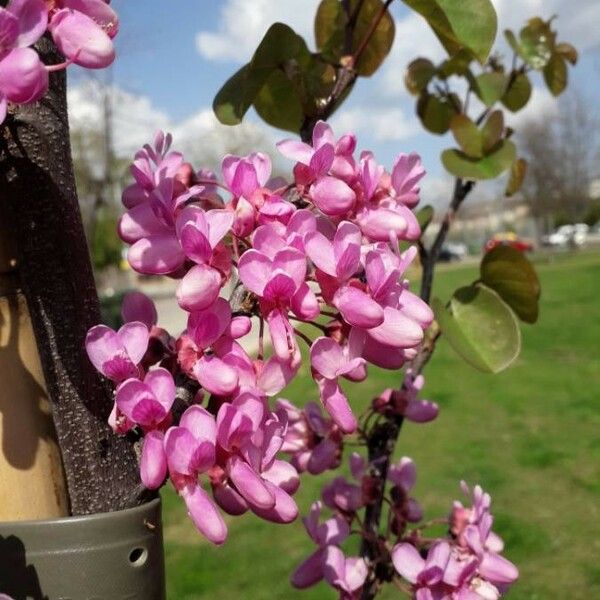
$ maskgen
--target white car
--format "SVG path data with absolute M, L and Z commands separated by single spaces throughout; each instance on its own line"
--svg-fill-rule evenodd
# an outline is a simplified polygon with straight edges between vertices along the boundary
M 560 227 L 554 232 L 542 238 L 542 243 L 547 246 L 556 247 L 566 246 L 572 244 L 579 246 L 583 245 L 586 241 L 589 230 L 589 225 L 582 223 L 571 225 L 564 225 Z

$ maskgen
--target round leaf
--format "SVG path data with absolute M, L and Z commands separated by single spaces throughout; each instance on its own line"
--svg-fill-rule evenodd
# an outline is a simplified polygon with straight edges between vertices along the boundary
M 515 112 L 523 108 L 529 100 L 532 92 L 532 87 L 529 79 L 527 75 L 523 73 L 516 76 L 510 84 L 501 100 L 505 107 L 514 112 Z
M 463 359 L 474 367 L 485 372 L 497 373 L 507 368 L 518 356 L 521 345 L 521 336 L 518 323 L 513 312 L 496 292 L 483 285 L 475 285 L 458 289 L 451 300 L 449 310 L 445 308 L 439 300 L 434 299 L 433 307 L 440 329 L 453 348 Z
M 476 92 L 479 97 L 486 106 L 491 106 L 503 96 L 507 85 L 507 78 L 502 72 L 490 72 L 479 75 L 476 79 Z
M 426 129 L 432 133 L 443 134 L 447 132 L 450 127 L 451 118 L 455 115 L 455 111 L 453 107 L 447 99 L 443 99 L 423 91 L 417 103 L 417 113 Z
M 574 46 L 568 43 L 563 42 L 556 45 L 555 52 L 571 63 L 573 65 L 577 64 L 578 56 L 578 52 Z
M 556 34 L 551 30 L 550 21 L 544 21 L 538 17 L 534 17 L 528 21 L 527 26 L 522 29 L 520 33 L 520 42 L 518 48 L 518 52 L 523 59 L 532 67 L 537 70 L 541 69 L 548 63 L 552 56 L 554 47 Z
M 424 17 L 450 56 L 457 54 L 463 48 L 468 50 L 482 63 L 486 61 L 496 36 L 497 26 L 497 16 L 493 4 L 488 0 L 403 0 L 406 4 Z
M 434 215 L 434 208 L 430 205 L 425 205 L 416 213 L 416 217 L 418 222 L 421 229 L 422 235 L 432 220 Z
M 501 297 L 514 311 L 521 320 L 530 323 L 536 323 L 538 316 L 539 308 L 540 284 L 536 273 L 532 265 L 523 254 L 510 246 L 500 245 L 485 254 L 481 263 L 481 281 L 490 288 L 496 291 Z
M 302 124 L 304 115 L 301 102 L 292 83 L 281 70 L 274 70 L 254 100 L 254 107 L 261 118 L 269 124 L 275 127 L 293 132 L 298 133 Z
M 489 115 L 482 129 L 483 149 L 486 153 L 493 149 L 500 140 L 504 132 L 504 119 L 502 111 L 496 110 Z
M 229 79 L 225 83 L 218 92 L 213 101 L 213 109 L 218 120 L 225 125 L 237 125 L 242 121 L 243 117 L 251 105 L 254 98 L 255 90 L 250 90 L 247 86 L 247 76 L 250 65 L 246 65 L 240 69 Z
M 414 95 L 418 95 L 428 84 L 436 72 L 436 68 L 430 60 L 423 58 L 417 58 L 410 63 L 407 68 L 404 79 L 407 90 Z
M 483 155 L 482 138 L 481 133 L 476 125 L 464 114 L 458 114 L 453 117 L 450 124 L 451 129 L 455 139 L 465 154 L 471 157 L 479 158 Z
M 563 92 L 567 85 L 568 77 L 568 73 L 565 60 L 559 54 L 554 54 L 544 68 L 543 73 L 546 84 L 548 88 L 554 96 L 558 96 Z
M 493 152 L 479 159 L 470 157 L 460 151 L 453 149 L 446 150 L 441 154 L 442 162 L 447 171 L 454 175 L 465 179 L 476 180 L 493 179 L 509 168 L 515 159 L 516 151 L 514 144 L 507 140 L 503 140 Z

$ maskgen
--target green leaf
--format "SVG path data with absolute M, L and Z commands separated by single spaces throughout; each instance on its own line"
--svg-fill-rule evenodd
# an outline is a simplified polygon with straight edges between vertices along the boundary
M 414 95 L 418 95 L 422 90 L 426 88 L 429 82 L 434 76 L 437 70 L 435 66 L 430 60 L 423 58 L 417 58 L 410 63 L 407 68 L 404 79 L 407 90 Z
M 384 6 L 382 0 L 365 0 L 362 4 L 353 32 L 351 48 L 347 52 L 346 43 L 346 26 L 348 17 L 341 2 L 337 0 L 322 0 L 317 10 L 315 21 L 315 36 L 317 47 L 322 53 L 325 59 L 333 63 L 338 63 L 345 56 L 356 52 L 365 38 L 370 32 L 371 25 Z M 390 13 L 386 10 L 354 68 L 360 76 L 370 76 L 377 70 L 391 49 L 395 33 L 395 25 Z M 351 14 L 359 0 L 350 0 L 349 5 Z
M 481 158 L 483 153 L 482 136 L 477 126 L 464 114 L 458 114 L 453 117 L 450 124 L 451 129 L 455 139 L 466 155 L 476 158 Z
M 428 226 L 431 222 L 434 216 L 434 208 L 430 205 L 425 205 L 416 213 L 416 217 L 418 222 L 421 229 L 421 234 L 423 234 Z
M 521 345 L 521 335 L 517 320 L 513 312 L 497 293 L 482 284 L 459 288 L 454 294 L 448 310 L 437 298 L 433 302 L 433 307 L 440 329 L 453 348 L 463 359 L 474 367 L 485 372 L 497 373 L 507 368 L 518 356 Z
M 573 65 L 577 64 L 578 58 L 578 52 L 574 46 L 565 42 L 563 42 L 556 45 L 555 49 L 555 53 L 561 55 L 562 57 Z
M 563 92 L 567 85 L 568 77 L 568 73 L 565 60 L 558 54 L 553 54 L 550 60 L 546 65 L 543 70 L 544 79 L 548 88 L 554 96 L 558 96 Z
M 221 88 L 215 97 L 213 103 L 213 109 L 219 121 L 226 125 L 238 125 L 247 111 L 252 104 L 255 93 L 259 90 L 251 90 L 247 83 L 249 65 L 245 65 L 240 69 L 229 79 L 225 83 Z
M 505 196 L 509 197 L 515 194 L 522 186 L 527 170 L 527 162 L 524 158 L 519 158 L 512 164 L 509 178 L 505 192 Z
M 520 42 L 518 43 L 517 52 L 530 66 L 537 70 L 542 69 L 550 60 L 554 50 L 556 34 L 550 28 L 551 21 L 544 21 L 538 17 L 534 17 L 528 21 L 527 25 L 520 31 Z
M 475 91 L 484 104 L 489 107 L 499 100 L 504 94 L 508 81 L 504 73 L 498 72 L 488 72 L 480 75 L 476 78 L 476 86 Z
M 442 162 L 447 171 L 454 175 L 465 179 L 474 180 L 493 179 L 509 168 L 515 159 L 516 151 L 514 144 L 508 140 L 503 140 L 493 152 L 479 159 L 470 157 L 460 151 L 453 149 L 449 149 L 444 151 L 441 156 Z
M 456 113 L 455 109 L 447 99 L 432 95 L 425 91 L 421 95 L 417 103 L 417 113 L 426 129 L 432 133 L 443 134 L 447 132 L 450 127 L 450 123 L 452 118 Z
M 527 75 L 523 73 L 520 73 L 513 79 L 501 100 L 505 107 L 513 112 L 517 112 L 525 106 L 529 100 L 532 92 L 532 87 L 529 79 Z
M 303 52 L 308 52 L 304 40 L 285 24 L 275 22 L 268 30 L 259 45 L 251 61 L 235 73 L 222 87 L 217 94 L 213 102 L 213 109 L 220 122 L 229 125 L 239 124 L 263 86 L 267 81 L 273 71 L 288 61 L 293 59 Z
M 261 118 L 269 124 L 275 127 L 293 132 L 298 133 L 301 127 L 304 115 L 302 105 L 293 84 L 282 71 L 277 69 L 273 71 L 254 100 L 254 107 Z
M 494 8 L 490 0 L 402 0 L 406 4 L 424 17 L 450 56 L 457 54 L 461 48 L 469 50 L 475 58 L 484 63 L 488 56 L 496 36 L 497 28 L 497 16 Z
M 461 49 L 458 53 L 441 63 L 438 68 L 438 73 L 440 77 L 447 78 L 453 75 L 457 75 L 461 76 L 467 73 L 469 66 L 473 59 L 473 56 L 471 52 L 465 49 Z
M 497 110 L 490 113 L 483 127 L 481 132 L 483 143 L 483 151 L 487 154 L 493 149 L 500 140 L 504 132 L 504 119 L 502 111 Z
M 523 253 L 509 246 L 500 245 L 485 254 L 480 266 L 481 276 L 481 281 L 490 288 L 496 291 L 501 297 L 514 311 L 520 319 L 528 323 L 533 323 L 537 321 L 539 312 L 540 284 L 536 273 L 532 265 Z

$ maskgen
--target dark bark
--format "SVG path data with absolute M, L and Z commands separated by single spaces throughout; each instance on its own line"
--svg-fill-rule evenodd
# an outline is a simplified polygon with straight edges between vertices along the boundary
M 0 163 L 0 201 L 6 203 L 14 231 L 19 271 L 32 319 L 47 388 L 53 407 L 53 415 L 66 475 L 72 515 L 118 510 L 138 504 L 143 500 L 144 492 L 139 486 L 138 467 L 133 445 L 127 438 L 114 435 L 106 423 L 113 401 L 109 388 L 91 365 L 84 350 L 84 340 L 87 330 L 100 322 L 99 304 L 77 198 L 70 149 L 66 97 L 66 74 L 62 71 L 50 74 L 50 91 L 41 101 L 33 105 L 16 107 L 4 123 Z M 37 46 L 46 65 L 62 60 L 46 37 Z

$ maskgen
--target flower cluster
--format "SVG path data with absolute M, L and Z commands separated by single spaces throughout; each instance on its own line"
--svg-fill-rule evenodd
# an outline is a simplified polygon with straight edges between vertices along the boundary
M 448 538 L 437 540 L 430 545 L 424 558 L 414 544 L 406 542 L 399 543 L 392 550 L 393 565 L 399 574 L 410 583 L 416 599 L 481 600 L 497 600 L 518 577 L 518 569 L 499 553 L 503 550 L 503 540 L 491 530 L 493 519 L 490 513 L 491 498 L 477 485 L 472 494 L 473 506 L 467 509 L 459 502 L 455 502 L 449 521 L 450 529 Z M 462 483 L 465 494 L 470 495 L 468 488 Z
M 5 119 L 8 103 L 29 104 L 38 100 L 47 92 L 49 72 L 61 69 L 73 63 L 91 69 L 103 68 L 111 64 L 115 55 L 112 40 L 118 31 L 118 17 L 106 0 L 10 0 L 6 8 L 0 7 L 0 124 Z M 48 31 L 57 47 L 67 60 L 61 64 L 45 65 L 36 51 L 32 47 Z
M 123 309 L 124 325 L 118 332 L 101 325 L 91 328 L 85 345 L 95 367 L 117 385 L 110 423 L 120 434 L 132 430 L 142 437 L 141 476 L 146 487 L 157 488 L 169 477 L 199 530 L 216 544 L 223 541 L 227 531 L 214 503 L 232 515 L 250 510 L 271 521 L 289 522 L 298 512 L 292 496 L 298 485 L 298 472 L 320 473 L 341 464 L 344 434 L 355 432 L 358 423 L 339 382 L 365 380 L 368 363 L 395 370 L 413 356 L 433 315 L 428 306 L 409 290 L 404 275 L 416 252 L 413 247 L 401 254 L 397 241 L 418 239 L 420 231 L 412 210 L 418 201 L 418 183 L 424 174 L 417 155 L 400 155 L 388 174 L 368 151 L 355 158 L 356 139 L 350 133 L 336 141 L 329 126 L 320 121 L 315 127 L 312 145 L 286 140 L 277 145 L 282 154 L 295 160 L 292 183 L 271 181 L 271 158 L 258 152 L 245 157 L 225 156 L 220 178 L 206 169 L 196 171 L 172 145 L 171 136 L 160 133 L 137 153 L 130 169 L 135 180 L 122 194 L 126 210 L 119 223 L 119 235 L 129 246 L 128 261 L 136 272 L 178 279 L 176 301 L 188 315 L 186 330 L 175 338 L 156 326 L 156 313 L 150 301 L 139 293 L 126 297 Z M 311 369 L 326 415 L 312 402 L 300 410 L 282 398 L 272 410 L 267 399 L 278 394 L 297 374 L 303 360 L 299 346 L 308 343 Z M 241 338 L 252 339 L 253 318 L 259 320 L 258 355 L 252 358 Z M 176 387 L 194 388 L 193 398 L 181 399 Z M 212 490 L 212 499 L 201 484 L 203 473 Z M 291 464 L 276 458 L 279 451 L 291 455 Z M 307 326 L 317 330 L 319 336 L 311 340 Z M 333 498 L 348 492 L 339 481 L 340 492 L 333 492 Z M 269 357 L 264 356 L 265 341 L 270 341 Z M 224 298 L 226 288 L 234 288 L 229 300 Z

